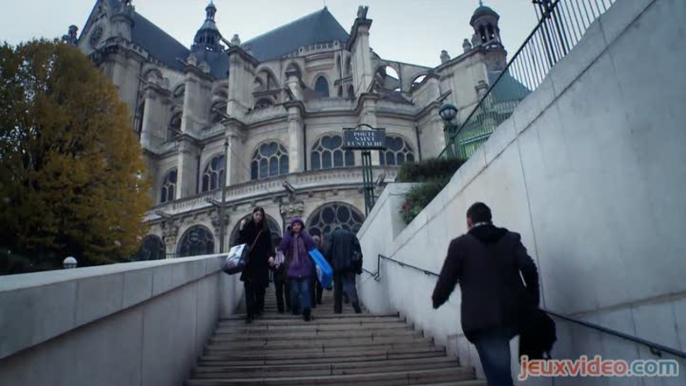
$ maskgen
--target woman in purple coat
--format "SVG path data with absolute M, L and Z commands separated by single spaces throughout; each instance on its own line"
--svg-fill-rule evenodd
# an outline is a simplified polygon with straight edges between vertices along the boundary
M 279 248 L 285 255 L 286 274 L 290 282 L 291 298 L 291 303 L 293 314 L 298 315 L 301 310 L 305 321 L 311 320 L 311 308 L 310 287 L 315 274 L 315 266 L 308 252 L 316 247 L 314 241 L 306 231 L 303 221 L 298 218 L 294 218 L 290 224 L 290 229 L 285 232 Z

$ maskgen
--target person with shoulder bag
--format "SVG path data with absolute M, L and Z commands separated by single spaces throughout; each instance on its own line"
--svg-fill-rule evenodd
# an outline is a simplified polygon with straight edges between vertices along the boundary
M 264 298 L 266 290 L 269 284 L 269 267 L 274 265 L 275 250 L 272 244 L 270 232 L 264 209 L 260 207 L 256 207 L 253 211 L 250 220 L 242 220 L 239 229 L 238 244 L 246 244 L 251 246 L 246 264 L 239 279 L 244 282 L 247 315 L 246 316 L 246 323 L 251 323 L 254 319 L 262 314 L 264 306 Z

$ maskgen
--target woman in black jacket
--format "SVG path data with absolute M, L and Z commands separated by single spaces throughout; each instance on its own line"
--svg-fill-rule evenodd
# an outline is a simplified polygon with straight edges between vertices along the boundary
M 246 244 L 250 250 L 246 265 L 241 275 L 240 280 L 244 282 L 247 314 L 246 323 L 251 323 L 254 319 L 262 313 L 264 304 L 264 295 L 269 282 L 269 267 L 273 265 L 275 252 L 272 244 L 270 232 L 264 209 L 260 207 L 256 207 L 253 211 L 250 221 L 242 220 L 240 226 L 237 244 Z

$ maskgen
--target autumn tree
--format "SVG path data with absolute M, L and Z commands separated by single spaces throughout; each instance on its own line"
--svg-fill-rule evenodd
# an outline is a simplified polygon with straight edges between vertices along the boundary
M 141 236 L 147 231 L 142 221 L 149 202 L 145 165 L 127 106 L 119 98 L 115 86 L 76 48 L 63 43 L 40 40 L 13 47 L 6 44 L 0 48 L 0 246 L 18 251 L 35 258 L 53 255 L 59 261 L 70 254 L 78 258 L 80 265 L 93 265 L 125 260 L 139 248 Z

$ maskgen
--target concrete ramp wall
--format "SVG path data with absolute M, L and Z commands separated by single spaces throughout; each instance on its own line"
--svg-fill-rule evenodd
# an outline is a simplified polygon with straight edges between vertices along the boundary
M 492 208 L 496 224 L 520 233 L 541 274 L 543 307 L 682 350 L 686 350 L 686 128 L 686 43 L 686 3 L 682 0 L 619 0 L 591 26 L 578 46 L 552 70 L 542 85 L 518 106 L 515 112 L 453 177 L 449 185 L 410 225 L 396 233 L 386 225 L 398 223 L 403 187 L 388 187 L 359 233 L 364 249 L 366 270 L 375 271 L 377 253 L 435 272 L 440 271 L 450 240 L 466 231 L 465 212 L 472 203 L 482 200 Z M 396 308 L 432 336 L 444 343 L 467 365 L 477 365 L 476 351 L 465 339 L 460 328 L 459 288 L 447 305 L 434 312 L 430 298 L 436 279 L 399 265 L 382 261 L 379 283 L 364 274 L 359 287 L 363 301 L 372 311 Z M 559 338 L 554 355 L 567 358 L 600 354 L 611 359 L 657 359 L 649 350 L 610 336 L 558 321 Z M 554 385 L 600 384 L 604 385 L 683 385 L 683 379 L 556 379 Z
M 212 255 L 178 259 L 131 263 L 0 277 L 0 386 L 79 385 L 117 386 L 128 385 L 182 385 L 212 333 L 220 316 L 228 316 L 235 310 L 243 291 L 237 277 L 227 275 L 220 270 L 223 257 Z

